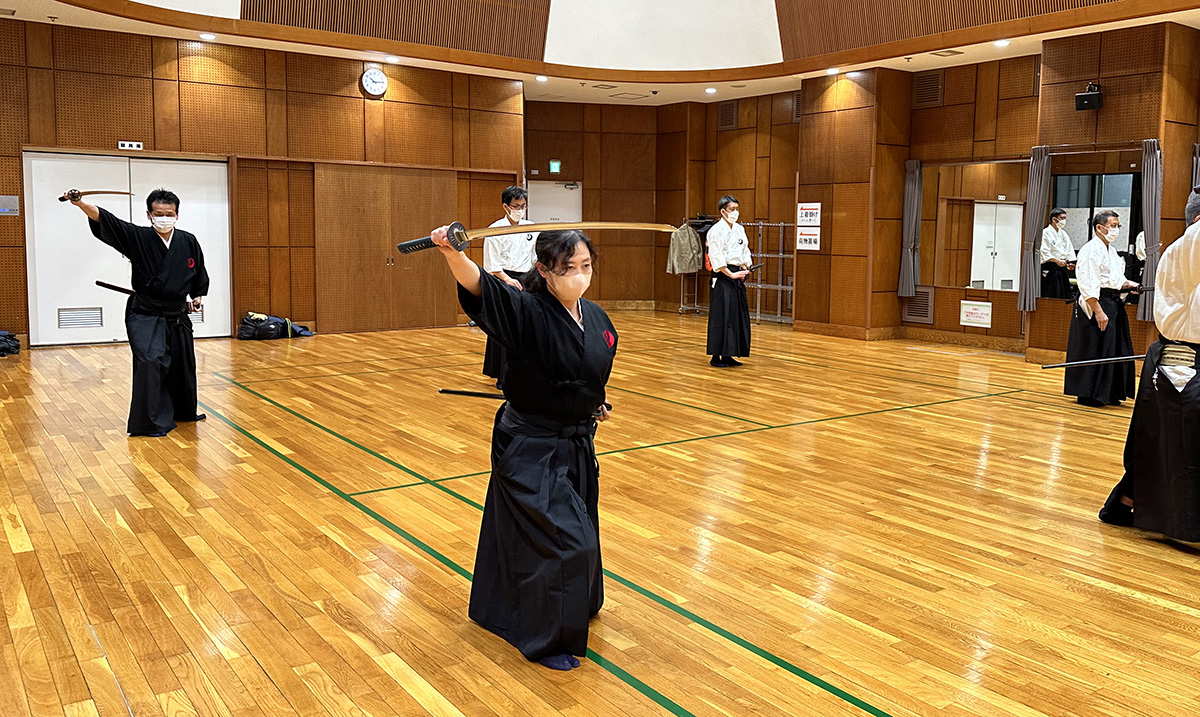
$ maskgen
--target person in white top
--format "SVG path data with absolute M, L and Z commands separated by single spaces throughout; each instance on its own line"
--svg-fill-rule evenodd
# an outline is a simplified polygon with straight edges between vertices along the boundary
M 484 270 L 520 291 L 524 277 L 534 266 L 536 259 L 537 232 L 484 237 Z M 492 223 L 489 227 L 503 227 L 534 223 L 526 218 L 528 199 L 527 190 L 519 186 L 509 186 L 502 193 L 502 205 L 505 216 Z M 483 374 L 495 379 L 497 388 L 502 389 L 506 363 L 502 346 L 489 337 L 486 343 Z
M 719 368 L 741 366 L 735 357 L 750 356 L 750 325 L 745 283 L 751 261 L 749 243 L 744 227 L 738 224 L 739 204 L 735 197 L 726 194 L 717 203 L 722 218 L 709 229 L 706 235 L 707 255 L 711 269 L 710 298 L 707 340 L 707 353 L 711 355 L 710 365 Z
M 1097 213 L 1092 222 L 1094 237 L 1077 253 L 1076 276 L 1080 295 L 1074 309 L 1067 349 L 1067 361 L 1072 362 L 1132 355 L 1132 342 L 1122 292 L 1137 290 L 1138 284 L 1127 280 L 1124 274 L 1125 262 L 1112 245 L 1120 236 L 1120 219 L 1116 212 L 1106 210 Z M 1075 366 L 1067 369 L 1064 382 L 1064 394 L 1076 396 L 1079 403 L 1090 406 L 1119 405 L 1123 400 L 1134 396 L 1134 371 L 1131 362 L 1091 366 Z
M 1155 322 L 1161 337 L 1147 351 L 1124 453 L 1124 474 L 1098 515 L 1102 522 L 1158 532 L 1174 539 L 1191 542 L 1200 541 L 1200 484 L 1196 481 L 1195 466 L 1200 465 L 1200 382 L 1194 380 L 1197 374 L 1197 352 L 1200 348 L 1200 186 L 1191 191 L 1185 210 L 1188 229 L 1160 255 L 1153 292 Z
M 1069 271 L 1075 268 L 1076 254 L 1072 241 L 1064 229 L 1067 216 L 1066 211 L 1060 208 L 1054 208 L 1050 215 L 1050 223 L 1043 231 L 1040 250 L 1042 270 L 1041 298 L 1050 298 L 1067 299 L 1071 297 L 1071 288 L 1069 278 Z

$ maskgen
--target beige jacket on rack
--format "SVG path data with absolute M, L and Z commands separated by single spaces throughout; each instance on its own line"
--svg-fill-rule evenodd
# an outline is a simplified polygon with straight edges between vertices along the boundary
M 691 226 L 685 223 L 672 233 L 670 241 L 666 271 L 670 274 L 689 274 L 699 272 L 703 265 L 702 250 L 699 234 Z

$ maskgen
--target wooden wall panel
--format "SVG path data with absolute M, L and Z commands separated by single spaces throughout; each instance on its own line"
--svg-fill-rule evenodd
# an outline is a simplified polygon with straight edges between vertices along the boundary
M 580 181 L 589 186 L 584 175 L 584 134 L 580 131 L 532 131 L 527 127 L 525 134 L 525 163 L 527 171 L 538 170 L 539 174 L 530 178 L 536 180 L 552 179 L 549 173 L 549 159 L 558 159 L 561 163 L 561 173 L 552 177 L 556 181 Z
M 912 116 L 912 137 L 911 142 L 912 158 L 927 161 L 971 158 L 973 151 L 974 105 L 960 105 L 956 106 L 914 110 Z
M 1160 68 L 1159 72 L 1151 74 L 1119 76 L 1105 79 L 1103 85 L 1105 106 L 1097 114 L 1097 143 L 1137 142 L 1159 136 L 1162 99 L 1163 76 Z
M 151 38 L 147 36 L 102 31 L 56 24 L 53 29 L 54 55 L 54 66 L 56 70 L 147 78 L 152 78 L 152 57 Z
M 474 168 L 510 170 L 520 173 L 523 165 L 523 124 L 521 115 L 507 114 L 472 110 L 470 114 L 470 166 Z
M 365 129 L 363 99 L 293 92 L 289 91 L 287 97 L 288 147 L 290 156 L 301 158 L 365 161 Z M 289 71 L 292 64 L 289 57 Z
M 831 256 L 830 279 L 830 286 L 836 288 L 836 295 L 831 297 L 829 309 L 829 322 L 834 324 L 865 327 L 867 319 L 868 283 L 868 259 L 863 256 Z
M 240 317 L 251 311 L 259 313 L 269 313 L 270 308 L 271 292 L 269 269 L 270 256 L 268 247 L 247 247 L 241 246 L 234 249 L 233 256 L 234 300 L 234 315 Z
M 173 38 L 153 37 L 151 48 L 152 53 L 153 77 L 158 79 L 175 81 L 179 80 L 179 41 Z
M 871 183 L 859 184 L 835 184 L 833 188 L 832 203 L 832 234 L 828 239 L 833 255 L 867 257 L 870 242 L 871 220 L 870 202 L 871 190 Z
M 187 82 L 200 82 L 231 86 L 259 88 L 265 88 L 265 55 L 262 49 L 196 41 L 178 41 L 178 79 Z
M 291 300 L 291 281 L 290 250 L 286 247 L 277 247 L 271 246 L 269 250 L 269 272 L 270 314 L 281 317 L 290 317 L 292 313 Z
M 1200 62 L 1195 61 L 1200 55 L 1200 30 L 1176 24 L 1168 24 L 1167 31 L 1166 63 L 1164 77 L 1163 102 L 1164 121 L 1197 125 L 1200 87 Z
M 22 177 L 22 160 L 18 155 L 9 157 L 0 157 L 0 194 L 18 197 L 18 205 L 22 213 L 22 217 L 0 217 L 0 246 L 17 247 L 24 247 L 24 227 L 23 212 L 25 211 L 23 198 L 24 192 Z M 0 327 L 0 330 L 11 330 Z
M 871 292 L 896 292 L 898 288 L 899 269 L 902 250 L 902 221 L 898 219 L 876 219 L 873 226 L 871 268 Z M 899 324 L 898 319 L 895 324 Z
M 433 69 L 387 64 L 382 68 L 389 79 L 385 100 L 448 107 L 452 106 L 452 73 Z
M 1166 37 L 1166 23 L 1157 23 L 1148 25 L 1134 26 L 1101 33 L 1100 38 L 1100 77 L 1105 79 L 1127 75 L 1136 75 L 1162 72 Z
M 977 65 L 973 64 L 947 68 L 944 72 L 943 91 L 943 104 L 948 106 L 953 105 L 974 103 L 976 99 Z
M 522 114 L 523 92 L 522 81 L 500 78 L 472 75 L 469 79 L 469 89 L 470 109 L 515 114 Z
M 22 67 L 0 65 L 0 155 L 20 155 L 21 146 L 27 143 L 29 138 L 29 100 L 26 69 Z
M 906 175 L 904 165 L 909 151 L 907 147 L 891 145 L 877 145 L 876 150 L 876 169 L 873 188 L 874 198 L 874 218 L 879 219 L 899 219 L 903 218 L 904 190 Z
M 312 247 L 314 243 L 315 201 L 314 174 L 311 167 L 306 170 L 290 169 L 288 176 L 288 220 L 289 244 L 293 247 Z
M 602 187 L 608 189 L 631 189 L 654 190 L 657 177 L 655 144 L 657 137 L 653 134 L 623 134 L 603 133 L 600 140 L 602 175 Z
M 672 190 L 686 190 L 687 172 L 687 145 L 688 139 L 686 130 L 658 135 L 656 146 L 656 187 L 657 191 Z
M 525 106 L 525 126 L 526 132 L 537 131 L 583 132 L 584 104 L 574 103 L 529 102 Z
M 831 183 L 834 177 L 835 155 L 830 150 L 835 144 L 835 113 L 827 112 L 819 114 L 803 115 L 801 123 L 799 148 L 799 163 L 798 167 L 800 184 L 810 184 Z
M 530 60 L 542 60 L 551 0 L 529 0 L 522 2 L 492 2 L 488 0 L 412 0 L 402 3 L 313 3 L 309 0 L 243 0 L 241 17 L 246 20 L 415 43 L 450 49 L 484 53 Z
M 386 143 L 386 162 L 393 163 L 444 166 L 454 166 L 452 108 L 396 102 L 384 102 L 383 106 Z
M 973 0 L 948 0 L 934 5 L 922 3 L 896 3 L 889 0 L 865 0 L 852 6 L 836 3 L 815 3 L 810 0 L 775 0 L 784 60 L 790 60 L 930 36 L 1047 14 L 1074 11 L 1081 17 L 1091 8 L 1115 0 L 992 0 L 984 4 Z M 991 39 L 992 34 L 979 39 Z
M 880 68 L 877 72 L 876 99 L 876 143 L 908 147 L 911 143 L 912 125 L 912 73 Z
M 756 130 L 752 128 L 720 132 L 717 136 L 717 182 L 720 187 L 741 190 L 755 188 L 755 152 Z M 751 210 L 745 213 L 748 218 L 752 215 L 752 207 L 746 207 Z
M 829 76 L 823 76 L 803 81 L 801 91 L 803 103 L 803 114 L 813 114 L 837 110 L 837 77 Z
M 1094 143 L 1096 139 L 1096 113 L 1083 113 L 1075 110 L 1074 96 L 1084 88 L 1076 81 L 1063 84 L 1043 85 L 1041 89 L 1038 144 L 1057 145 Z
M 1036 80 L 1035 68 L 1038 56 L 1025 56 L 1016 58 L 1008 58 L 1000 61 L 998 84 L 1000 100 L 1035 96 Z
M 998 104 L 996 152 L 997 156 L 1005 157 L 1028 156 L 1031 152 L 1031 148 L 1038 143 L 1038 97 L 1033 97 L 1014 99 L 1002 99 Z
M 33 27 L 33 23 L 28 25 L 23 23 L 11 21 L 0 22 L 0 64 L 23 66 L 27 64 L 26 50 L 27 38 L 26 27 Z M 45 66 L 29 64 L 33 66 Z
M 155 136 L 155 145 L 157 149 L 164 151 L 181 151 L 181 129 L 179 83 L 175 81 L 155 79 L 153 83 L 153 96 Z
M 26 279 L 26 260 L 24 247 L 0 246 L 0 277 L 5 277 L 0 283 L 0 329 L 15 333 L 23 334 L 28 332 L 27 290 Z
M 117 150 L 119 140 L 142 141 L 145 150 L 155 149 L 152 79 L 110 75 L 101 75 L 71 72 L 55 72 L 56 135 L 58 143 L 63 146 Z
M 657 113 L 655 108 L 618 105 L 599 105 L 599 110 L 601 119 L 600 132 L 609 133 L 657 134 Z
M 262 155 L 267 154 L 266 129 L 266 98 L 264 90 L 242 87 L 181 82 L 179 88 L 180 134 L 182 151 L 202 153 Z
M 363 61 L 293 53 L 286 53 L 286 87 L 291 92 L 336 95 L 353 98 L 363 98 L 359 83 L 365 68 Z
M 795 279 L 794 318 L 799 321 L 826 323 L 830 322 L 831 257 L 827 254 L 799 252 L 795 261 Z
M 298 323 L 316 322 L 316 286 L 315 249 L 311 247 L 293 247 L 290 251 L 290 287 L 291 319 Z
M 836 109 L 841 110 L 847 110 L 873 107 L 875 103 L 877 87 L 877 70 L 868 70 L 848 73 L 837 77 L 835 84 L 836 96 Z
M 1043 41 L 1042 66 L 1042 85 L 1049 85 L 1068 82 L 1077 83 L 1099 80 L 1100 72 L 1100 34 L 1088 34 Z
M 240 162 L 237 169 L 236 190 L 234 201 L 235 224 L 234 231 L 234 242 L 237 247 L 266 247 L 269 243 L 269 227 L 268 223 L 269 201 L 269 188 L 268 171 L 265 167 L 247 167 Z
M 994 61 L 977 65 L 975 91 L 975 115 L 974 138 L 975 142 L 996 141 L 996 124 L 999 95 L 999 61 Z
M 874 138 L 875 118 L 875 111 L 873 107 L 862 108 L 836 112 L 835 133 L 836 159 L 834 163 L 834 181 L 839 183 L 860 182 L 869 182 L 875 146 Z

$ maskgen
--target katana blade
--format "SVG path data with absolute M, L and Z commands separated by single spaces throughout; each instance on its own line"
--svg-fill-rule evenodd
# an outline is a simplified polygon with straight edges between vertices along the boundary
M 1073 367 L 1090 366 L 1111 364 L 1144 360 L 1146 355 L 1135 356 L 1119 357 L 1098 359 L 1077 361 L 1041 366 L 1042 370 L 1049 369 L 1068 368 Z
M 132 196 L 133 192 L 113 190 L 95 190 L 83 191 L 72 189 L 63 194 L 59 199 L 59 202 L 76 201 L 85 196 L 96 195 L 121 195 Z
M 667 224 L 630 222 L 595 222 L 540 223 L 520 225 L 514 225 L 467 230 L 461 223 L 455 222 L 449 226 L 447 238 L 456 250 L 462 251 L 470 241 L 483 237 L 530 233 L 575 230 L 641 230 L 673 233 L 677 228 Z M 403 242 L 397 245 L 398 251 L 407 254 L 432 248 L 436 246 L 430 237 Z

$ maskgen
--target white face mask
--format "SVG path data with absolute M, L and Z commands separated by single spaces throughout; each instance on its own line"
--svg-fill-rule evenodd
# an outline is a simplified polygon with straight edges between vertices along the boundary
M 526 209 L 514 209 L 506 206 L 505 210 L 507 215 L 510 220 L 518 222 L 524 219 L 526 215 Z
M 155 229 L 166 231 L 172 229 L 177 221 L 177 217 L 173 216 L 151 216 L 151 222 Z
M 1117 241 L 1120 236 L 1120 227 L 1109 227 L 1105 229 L 1107 232 L 1106 236 L 1107 240 L 1111 243 Z
M 567 302 L 578 301 L 590 286 L 591 273 L 577 273 L 566 276 L 551 274 L 547 279 L 548 286 L 552 294 L 561 301 Z
M 726 213 L 726 217 L 728 221 L 732 224 L 737 223 L 740 213 L 738 210 L 733 210 Z

